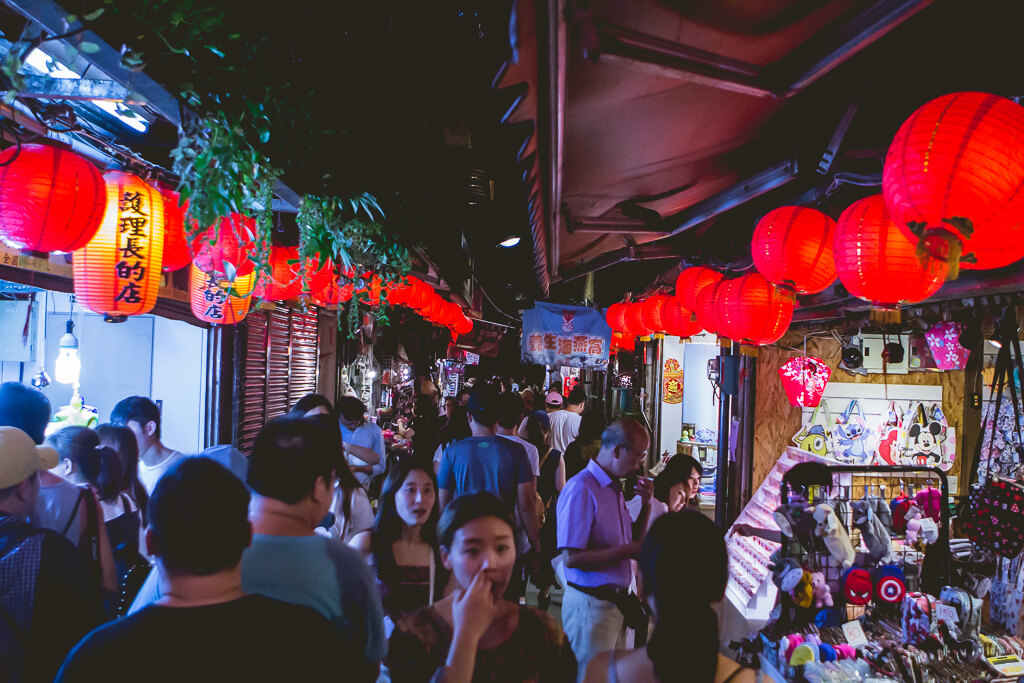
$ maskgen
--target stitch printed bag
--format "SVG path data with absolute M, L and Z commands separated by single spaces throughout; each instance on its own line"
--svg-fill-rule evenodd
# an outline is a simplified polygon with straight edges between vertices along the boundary
M 842 463 L 855 464 L 867 464 L 871 462 L 875 455 L 876 446 L 875 441 L 875 430 L 870 429 L 857 400 L 852 400 L 844 413 L 837 417 L 835 426 L 832 432 L 834 459 Z

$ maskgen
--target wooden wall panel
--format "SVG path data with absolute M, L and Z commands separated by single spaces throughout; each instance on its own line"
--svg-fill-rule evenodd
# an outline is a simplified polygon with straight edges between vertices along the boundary
M 782 339 L 776 347 L 762 347 L 758 360 L 754 443 L 753 488 L 757 487 L 774 465 L 787 446 L 792 445 L 790 439 L 800 427 L 800 409 L 791 406 L 782 388 L 777 369 L 791 357 L 803 355 L 804 338 L 802 334 L 792 334 Z M 943 410 L 950 426 L 955 428 L 958 441 L 958 457 L 949 475 L 959 475 L 964 431 L 964 371 L 930 372 L 912 372 L 906 375 L 856 374 L 839 368 L 841 345 L 835 338 L 828 336 L 807 337 L 806 344 L 807 355 L 821 357 L 833 370 L 832 381 L 855 383 L 901 385 L 941 385 L 943 389 Z

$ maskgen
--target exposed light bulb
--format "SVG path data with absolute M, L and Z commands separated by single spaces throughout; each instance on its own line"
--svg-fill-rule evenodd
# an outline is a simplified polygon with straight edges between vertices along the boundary
M 988 340 L 991 345 L 997 349 L 1001 349 L 1002 347 L 1002 342 L 994 338 Z
M 69 320 L 67 324 L 67 333 L 60 338 L 58 355 L 55 366 L 55 379 L 58 383 L 67 384 L 76 384 L 80 378 L 81 364 L 79 354 L 78 341 L 73 332 L 74 323 Z
M 371 369 L 367 371 L 366 376 L 371 379 L 375 378 L 377 376 L 377 372 L 376 371 Z
M 520 242 L 521 238 L 517 236 L 512 236 L 498 243 L 500 247 L 509 248 L 517 246 Z

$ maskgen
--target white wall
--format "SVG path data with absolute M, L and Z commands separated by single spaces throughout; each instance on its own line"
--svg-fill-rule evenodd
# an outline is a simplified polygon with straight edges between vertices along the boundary
M 204 434 L 206 358 L 207 330 L 182 322 L 154 316 L 152 379 L 151 399 L 162 402 L 162 441 L 166 446 L 188 453 L 197 453 L 204 448 Z
M 714 395 L 714 387 L 707 378 L 707 364 L 709 359 L 718 355 L 720 347 L 716 344 L 691 343 L 687 345 L 683 363 L 684 373 L 684 396 L 682 406 L 682 422 L 693 423 L 697 429 L 712 429 L 717 435 L 718 421 L 718 403 Z

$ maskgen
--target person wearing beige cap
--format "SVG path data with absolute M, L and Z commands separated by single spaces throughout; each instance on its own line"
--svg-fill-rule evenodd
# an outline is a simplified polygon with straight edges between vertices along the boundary
M 36 528 L 25 521 L 35 505 L 39 490 L 39 473 L 57 465 L 57 453 L 50 447 L 37 445 L 27 433 L 15 427 L 0 427 L 0 576 L 4 576 L 4 590 L 0 598 L 0 611 L 9 618 L 0 619 L 0 651 L 3 655 L 4 680 L 45 681 L 52 680 L 65 656 L 80 639 L 102 620 L 102 609 L 98 590 L 74 545 L 52 530 Z

